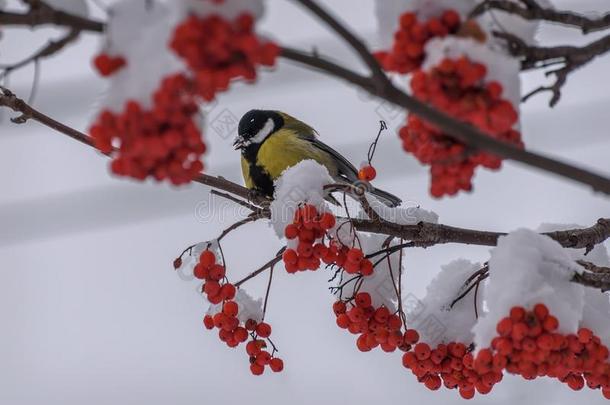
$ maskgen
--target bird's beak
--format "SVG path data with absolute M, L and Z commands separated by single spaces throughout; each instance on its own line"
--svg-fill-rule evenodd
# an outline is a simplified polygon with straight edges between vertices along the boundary
M 238 136 L 235 140 L 233 144 L 235 150 L 239 150 L 244 148 L 245 144 L 245 141 L 243 137 L 242 136 Z

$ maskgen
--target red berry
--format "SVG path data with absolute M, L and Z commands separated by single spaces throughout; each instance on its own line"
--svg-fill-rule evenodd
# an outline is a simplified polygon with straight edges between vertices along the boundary
M 272 371 L 275 372 L 280 372 L 283 370 L 284 366 L 284 365 L 283 361 L 279 358 L 274 358 L 272 359 L 271 359 L 269 364 Z
M 374 167 L 369 165 L 365 166 L 363 166 L 360 170 L 358 174 L 359 179 L 363 181 L 369 182 L 375 179 L 376 177 L 376 171 Z
M 253 375 L 262 375 L 264 372 L 264 366 L 262 366 L 256 363 L 252 363 L 250 366 L 250 369 Z
M 261 324 L 260 322 L 256 328 L 256 332 L 260 337 L 265 338 L 269 337 L 271 334 L 271 327 L 269 324 L 262 322 Z

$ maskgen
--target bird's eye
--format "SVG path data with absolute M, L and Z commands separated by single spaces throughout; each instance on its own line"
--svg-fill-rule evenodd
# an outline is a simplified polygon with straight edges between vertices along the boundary
M 249 121 L 252 123 L 256 122 L 255 121 L 255 119 L 253 118 Z

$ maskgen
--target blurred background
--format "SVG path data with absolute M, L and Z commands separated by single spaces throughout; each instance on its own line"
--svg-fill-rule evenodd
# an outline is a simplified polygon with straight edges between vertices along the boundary
M 197 185 L 179 188 L 131 182 L 108 175 L 107 160 L 96 152 L 33 122 L 19 126 L 10 123 L 11 112 L 0 111 L 0 374 L 0 404 L 107 404 L 296 403 L 461 403 L 455 391 L 428 392 L 401 364 L 400 354 L 358 353 L 352 336 L 336 328 L 325 271 L 293 277 L 277 271 L 267 316 L 286 368 L 282 374 L 251 377 L 244 349 L 230 350 L 200 324 L 207 305 L 196 291 L 197 283 L 183 281 L 172 269 L 172 260 L 189 244 L 214 238 L 240 215 L 235 208 L 210 196 L 207 188 Z M 609 199 L 592 193 L 588 188 L 510 162 L 499 172 L 478 171 L 474 193 L 437 201 L 428 197 L 428 171 L 403 152 L 395 132 L 387 132 L 381 140 L 375 161 L 379 174 L 377 185 L 438 214 L 444 224 L 501 231 L 524 227 L 537 228 L 542 222 L 592 225 L 598 217 L 610 215 Z M 206 171 L 241 183 L 238 154 L 231 146 L 236 120 L 251 107 L 281 109 L 315 126 L 325 141 L 334 146 L 356 164 L 363 160 L 382 118 L 395 130 L 405 118 L 394 108 L 338 81 L 282 61 L 274 72 L 263 73 L 256 86 L 237 86 L 207 108 L 205 136 L 211 152 L 205 157 Z M 571 76 L 559 106 L 549 110 L 547 95 L 536 97 L 523 106 L 523 131 L 528 148 L 605 173 L 610 173 L 610 140 L 608 128 L 610 57 L 605 56 Z M 42 63 L 34 107 L 73 127 L 86 131 L 105 85 L 91 69 L 90 60 L 98 48 L 98 37 L 87 34 L 59 55 Z M 270 0 L 260 29 L 280 42 L 321 52 L 354 67 L 358 60 L 327 29 L 289 0 Z M 574 392 L 552 381 L 527 382 L 508 377 L 487 396 L 477 396 L 472 403 L 507 402 L 525 405 L 541 399 L 549 404 L 604 403 L 600 392 Z M 232 234 L 224 245 L 231 280 L 237 280 L 267 261 L 281 245 L 265 223 L 257 223 Z M 449 245 L 407 252 L 405 289 L 419 297 L 443 264 L 460 257 L 483 262 L 490 252 L 485 248 Z M 11 63 L 31 54 L 59 30 L 1 29 L 0 63 Z M 372 0 L 332 0 L 324 3 L 373 45 L 376 27 Z M 586 43 L 596 36 L 581 37 L 576 30 L 544 27 L 539 37 L 545 44 Z M 585 12 L 609 12 L 610 4 L 605 0 L 554 1 L 555 6 Z M 30 67 L 11 75 L 6 86 L 26 99 L 31 90 L 33 71 Z M 525 91 L 537 87 L 544 76 L 537 72 L 522 76 Z M 261 297 L 266 279 L 248 282 L 247 291 Z M 92 14 L 101 19 L 104 13 L 91 2 Z

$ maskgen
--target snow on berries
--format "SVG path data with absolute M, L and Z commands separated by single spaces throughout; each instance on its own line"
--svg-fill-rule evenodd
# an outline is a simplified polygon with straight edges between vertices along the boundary
M 608 399 L 610 392 L 610 365 L 608 361 L 609 350 L 589 328 L 581 327 L 574 333 L 559 333 L 560 323 L 544 303 L 537 303 L 533 308 L 513 307 L 508 315 L 497 322 L 497 335 L 492 341 L 491 348 L 480 350 L 474 362 L 477 372 L 499 372 L 503 369 L 512 374 L 518 375 L 528 380 L 544 377 L 554 378 L 565 384 L 574 390 L 580 390 L 586 385 L 591 389 L 601 389 L 603 395 Z
M 455 59 L 445 59 L 438 65 L 427 71 L 419 70 L 414 73 L 410 84 L 415 97 L 435 107 L 453 117 L 477 127 L 493 138 L 523 148 L 520 132 L 514 129 L 518 122 L 518 114 L 511 102 L 503 98 L 503 87 L 498 81 L 486 82 L 487 69 L 484 64 L 472 61 L 466 57 Z M 415 115 L 409 115 L 407 123 L 400 131 L 404 150 L 411 153 L 422 163 L 431 166 L 431 194 L 435 197 L 454 195 L 460 190 L 471 191 L 475 169 L 480 166 L 496 170 L 501 166 L 501 158 L 485 152 L 468 150 L 467 146 L 449 136 Z
M 217 92 L 226 91 L 233 79 L 243 78 L 248 81 L 254 81 L 257 75 L 256 70 L 257 66 L 273 66 L 279 53 L 279 47 L 274 43 L 262 40 L 254 33 L 254 17 L 246 13 L 239 16 L 234 20 L 228 20 L 215 14 L 201 17 L 196 15 L 191 15 L 176 27 L 170 46 L 172 50 L 184 60 L 193 76 L 197 93 L 205 100 L 210 101 L 214 99 Z
M 420 20 L 416 12 L 406 12 L 401 15 L 399 21 L 399 28 L 395 34 L 392 49 L 388 51 L 378 51 L 375 56 L 385 70 L 405 74 L 410 73 L 415 70 L 420 68 L 425 58 L 425 45 L 431 38 L 438 37 L 444 37 L 452 34 L 456 34 L 460 27 L 462 21 L 459 13 L 454 10 L 450 9 L 445 11 L 438 17 L 433 17 L 425 21 Z
M 207 148 L 201 139 L 201 130 L 196 122 L 197 106 L 190 94 L 188 81 L 182 74 L 164 78 L 160 87 L 153 95 L 153 107 L 149 109 L 134 101 L 128 102 L 122 112 L 116 113 L 109 110 L 104 110 L 90 129 L 90 134 L 97 148 L 112 157 L 111 170 L 117 175 L 130 177 L 141 180 L 151 177 L 159 181 L 167 180 L 176 185 L 188 183 L 202 171 L 203 165 L 200 159 Z

